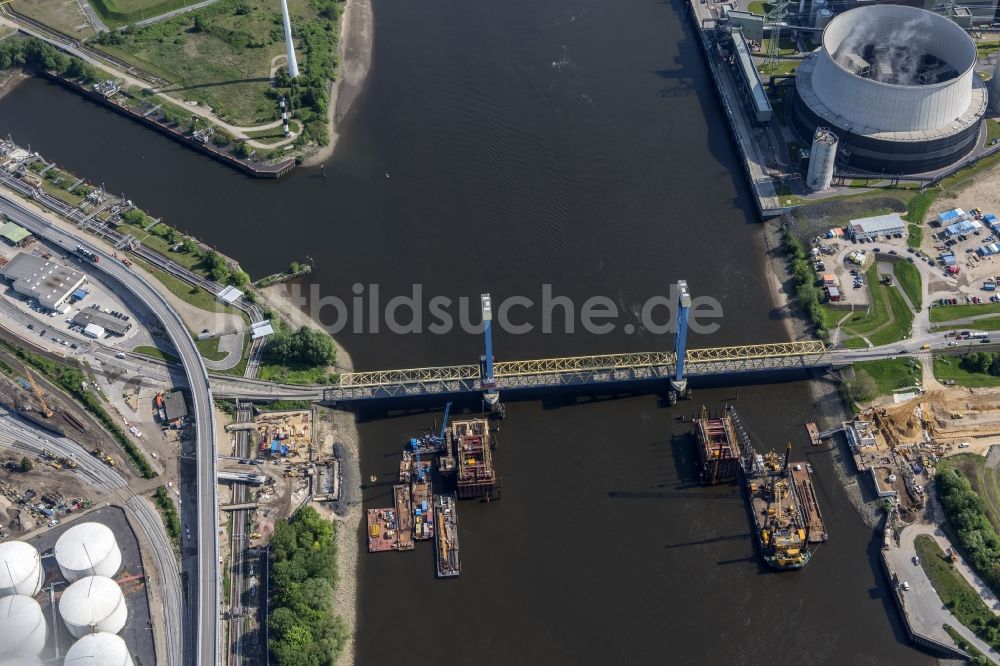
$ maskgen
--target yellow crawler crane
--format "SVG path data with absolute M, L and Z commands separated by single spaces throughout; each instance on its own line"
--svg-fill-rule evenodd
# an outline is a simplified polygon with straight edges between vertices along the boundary
M 30 369 L 25 365 L 25 374 L 32 388 L 33 395 L 39 403 L 40 411 L 45 418 L 51 418 L 53 415 L 53 411 L 49 408 L 44 399 L 44 395 L 38 386 Z

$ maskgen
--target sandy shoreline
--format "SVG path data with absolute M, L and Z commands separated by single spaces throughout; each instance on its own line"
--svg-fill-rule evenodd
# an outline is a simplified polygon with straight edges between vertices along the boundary
M 334 152 L 339 139 L 338 125 L 346 115 L 361 91 L 370 68 L 373 40 L 373 18 L 371 0 L 347 0 L 346 6 L 341 18 L 338 79 L 331 83 L 329 106 L 327 116 L 329 143 L 303 159 L 302 166 L 317 166 L 328 160 Z
M 361 482 L 359 437 L 353 413 L 348 411 L 332 410 L 337 441 L 341 445 L 345 458 L 342 462 L 343 497 L 333 517 L 338 523 L 337 529 L 338 565 L 339 578 L 334 593 L 334 610 L 348 625 L 350 637 L 338 661 L 343 666 L 352 666 L 355 662 L 355 638 L 357 622 L 357 597 L 358 593 L 357 568 L 359 553 L 357 542 L 357 533 L 362 519 Z M 323 326 L 297 307 L 289 296 L 286 284 L 278 284 L 260 291 L 262 303 L 276 312 L 295 327 L 305 326 L 323 331 Z M 353 363 L 349 354 L 343 346 L 337 343 L 337 372 L 353 371 Z
M 763 240 L 765 255 L 765 278 L 771 293 L 773 305 L 782 315 L 788 337 L 792 340 L 810 339 L 810 323 L 792 302 L 794 295 L 788 291 L 791 287 L 791 276 L 788 271 L 786 257 L 781 246 L 780 221 L 769 221 L 764 223 Z M 882 514 L 881 503 L 877 498 L 867 497 L 846 446 L 836 437 L 831 445 L 825 445 L 834 459 L 834 468 L 838 479 L 864 523 L 873 529 L 877 527 Z M 851 416 L 843 405 L 838 386 L 831 381 L 815 379 L 807 382 L 808 390 L 814 406 L 811 418 L 819 427 L 821 431 L 838 427 Z
M 22 68 L 18 67 L 5 70 L 0 74 L 0 100 L 17 87 L 22 82 L 32 76 Z

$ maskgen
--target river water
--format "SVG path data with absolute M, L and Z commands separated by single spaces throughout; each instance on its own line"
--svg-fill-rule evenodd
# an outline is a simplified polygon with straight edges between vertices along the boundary
M 350 299 L 353 285 L 377 285 L 383 301 L 421 284 L 426 296 L 471 297 L 490 290 L 496 300 L 521 294 L 539 301 L 543 283 L 578 305 L 593 295 L 609 296 L 633 325 L 642 302 L 686 278 L 695 294 L 716 297 L 725 312 L 718 333 L 691 337 L 692 347 L 785 340 L 764 280 L 760 230 L 710 81 L 680 3 L 543 0 L 478 3 L 448 0 L 425 4 L 375 1 L 375 52 L 368 82 L 343 125 L 338 151 L 324 169 L 302 170 L 278 182 L 252 181 L 42 80 L 27 81 L 0 102 L 0 127 L 15 140 L 137 202 L 175 226 L 238 258 L 255 277 L 284 268 L 292 259 L 314 258 L 319 294 Z M 913 664 L 931 660 L 908 644 L 877 561 L 878 541 L 859 519 L 834 475 L 831 453 L 808 450 L 803 427 L 813 408 L 804 382 L 699 391 L 693 402 L 666 409 L 656 396 L 597 401 L 559 399 L 511 404 L 499 435 L 498 463 L 503 489 L 501 502 L 459 505 L 463 573 L 458 580 L 436 581 L 430 543 L 412 552 L 360 556 L 359 664 L 409 658 L 416 663 L 714 663 Z M 801 573 L 772 574 L 757 559 L 744 504 L 736 487 L 701 488 L 695 481 L 691 428 L 674 417 L 734 399 L 760 447 L 783 449 L 787 440 L 813 465 L 831 538 Z M 482 343 L 475 333 L 397 335 L 339 333 L 359 369 L 476 362 Z M 496 357 L 506 359 L 670 348 L 673 336 L 626 332 L 621 324 L 611 334 L 496 334 Z M 403 438 L 431 424 L 438 412 L 361 419 L 362 478 L 379 477 L 365 492 L 366 506 L 388 505 Z

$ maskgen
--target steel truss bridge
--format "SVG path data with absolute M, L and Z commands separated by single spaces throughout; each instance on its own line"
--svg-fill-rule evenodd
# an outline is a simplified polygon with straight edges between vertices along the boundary
M 478 394 L 490 389 L 505 393 L 563 387 L 609 385 L 659 381 L 668 382 L 675 372 L 677 356 L 674 352 L 640 352 L 633 353 L 495 362 L 493 366 L 495 382 L 492 386 L 484 385 L 483 364 L 477 364 L 363 372 L 341 374 L 337 384 L 324 390 L 324 402 L 339 403 L 441 395 Z M 834 361 L 821 341 L 804 341 L 686 350 L 685 373 L 692 377 L 710 377 L 784 370 L 806 370 L 831 366 Z

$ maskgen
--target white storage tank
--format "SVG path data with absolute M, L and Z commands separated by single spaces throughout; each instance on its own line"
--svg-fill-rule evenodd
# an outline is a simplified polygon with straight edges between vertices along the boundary
M 85 636 L 72 645 L 66 653 L 63 666 L 135 666 L 126 644 L 119 636 L 110 633 L 102 632 Z
M 823 8 L 817 11 L 814 22 L 813 23 L 815 28 L 819 29 L 823 29 L 829 24 L 833 17 L 833 11 L 828 8 Z
M 46 644 L 47 628 L 40 605 L 33 598 L 22 595 L 11 595 L 0 599 L 0 654 L 9 658 L 15 655 L 39 655 Z
M 71 583 L 88 576 L 97 576 L 113 577 L 118 573 L 121 567 L 122 556 L 114 535 L 110 528 L 100 523 L 88 522 L 71 527 L 59 538 L 54 548 L 55 557 L 64 577 Z
M 819 127 L 815 131 L 810 153 L 809 165 L 806 180 L 807 187 L 812 191 L 819 191 L 831 189 L 838 144 L 838 137 L 827 128 Z
M 38 552 L 34 547 L 27 543 L 19 541 L 9 541 L 0 544 L 0 596 L 19 594 L 31 597 L 38 593 L 44 580 L 44 572 Z
M 128 612 L 122 591 L 116 582 L 104 576 L 91 576 L 79 580 L 67 587 L 59 602 L 58 610 L 71 635 L 77 638 L 96 632 L 109 632 L 115 634 L 122 630 L 127 620 Z

